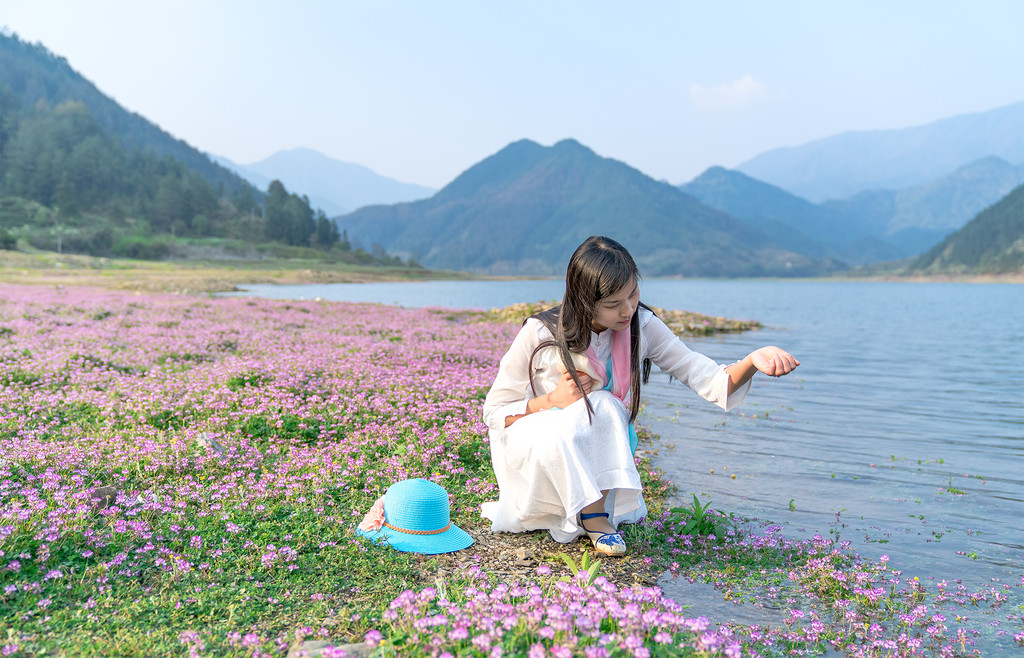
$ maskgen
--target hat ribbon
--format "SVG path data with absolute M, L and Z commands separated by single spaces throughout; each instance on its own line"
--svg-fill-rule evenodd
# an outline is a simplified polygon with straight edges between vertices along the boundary
M 448 530 L 452 525 L 450 521 L 445 527 L 437 530 L 430 530 L 426 531 L 406 529 L 394 526 L 384 520 L 384 526 L 399 532 L 416 535 L 431 535 L 440 534 Z

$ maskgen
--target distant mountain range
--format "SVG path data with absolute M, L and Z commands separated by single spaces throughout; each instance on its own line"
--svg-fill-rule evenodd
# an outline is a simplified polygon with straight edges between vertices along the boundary
M 428 267 L 469 270 L 497 274 L 561 274 L 574 248 L 589 235 L 604 234 L 620 240 L 635 255 L 642 272 L 649 276 L 759 276 L 816 275 L 837 269 L 839 264 L 807 257 L 783 248 L 739 220 L 707 206 L 672 185 L 656 181 L 619 161 L 603 158 L 572 139 L 547 147 L 522 139 L 470 168 L 430 199 L 387 206 L 370 206 L 338 219 L 340 227 L 403 257 L 411 257 Z
M 926 184 L 898 190 L 877 190 L 861 192 L 849 198 L 815 204 L 777 187 L 750 177 L 741 172 L 714 167 L 680 188 L 708 205 L 744 220 L 754 228 L 771 236 L 786 248 L 817 257 L 835 257 L 856 265 L 908 257 L 920 254 L 969 221 L 981 210 L 996 202 L 1024 180 L 1024 164 L 1014 166 L 997 157 L 991 156 L 971 163 Z
M 561 274 L 573 248 L 587 236 L 603 232 L 629 246 L 647 276 L 757 276 L 820 275 L 846 267 L 926 254 L 915 265 L 919 271 L 1002 271 L 1018 262 L 1024 225 L 1020 186 L 1024 179 L 1024 103 L 899 131 L 845 134 L 796 148 L 771 151 L 747 163 L 745 172 L 714 168 L 679 188 L 653 179 L 623 163 L 599 156 L 571 138 L 548 148 L 525 139 L 471 167 L 439 192 L 385 178 L 359 165 L 335 161 L 307 148 L 282 152 L 254 165 L 220 164 L 140 116 L 127 112 L 44 47 L 0 33 L 0 242 L 53 249 L 54 223 L 59 216 L 64 249 L 129 256 L 167 235 L 190 239 L 266 239 L 265 195 L 259 190 L 276 178 L 330 214 L 363 206 L 337 220 L 357 244 L 375 252 L 384 248 L 432 267 L 504 274 Z M 817 190 L 842 182 L 843 198 L 801 197 L 787 181 L 800 179 Z M 749 168 L 770 167 L 762 181 Z
M 343 214 L 367 205 L 397 203 L 430 197 L 436 190 L 431 188 L 402 182 L 381 175 L 362 165 L 338 161 L 306 147 L 278 152 L 261 161 L 246 165 L 237 164 L 222 156 L 212 156 L 215 161 L 244 177 L 260 189 L 265 190 L 272 180 L 278 179 L 289 189 L 308 196 L 312 206 L 321 208 L 330 216 Z
M 879 189 L 897 189 L 926 184 L 973 161 L 992 156 L 1014 163 L 1024 162 L 1024 101 L 984 112 L 962 115 L 915 127 L 895 130 L 848 132 L 795 147 L 773 149 L 735 167 L 739 171 L 814 202 L 849 197 L 861 191 Z

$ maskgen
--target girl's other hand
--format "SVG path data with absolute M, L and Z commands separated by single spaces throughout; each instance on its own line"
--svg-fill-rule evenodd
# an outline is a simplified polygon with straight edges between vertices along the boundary
M 755 351 L 750 355 L 752 363 L 760 372 L 773 377 L 781 377 L 791 372 L 800 364 L 798 360 L 786 351 L 774 346 L 766 346 Z
M 565 408 L 574 402 L 582 398 L 584 393 L 589 393 L 592 385 L 592 379 L 587 375 L 581 372 L 577 374 L 582 388 L 582 392 L 575 384 L 572 379 L 571 375 L 567 372 L 562 375 L 560 380 L 556 387 L 549 395 L 549 400 L 554 407 Z

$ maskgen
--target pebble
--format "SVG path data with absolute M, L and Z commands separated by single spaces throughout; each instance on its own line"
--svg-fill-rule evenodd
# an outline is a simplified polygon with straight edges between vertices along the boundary
M 524 547 L 518 547 L 515 552 L 517 560 L 528 560 L 535 557 L 535 552 L 531 549 Z
M 106 508 L 114 504 L 119 493 L 116 487 L 110 486 L 101 486 L 90 491 L 90 498 L 92 499 L 93 511 L 97 512 Z
M 208 433 L 204 432 L 197 437 L 197 442 L 201 447 L 213 449 L 218 455 L 222 455 L 226 452 L 226 448 L 222 445 L 212 436 Z

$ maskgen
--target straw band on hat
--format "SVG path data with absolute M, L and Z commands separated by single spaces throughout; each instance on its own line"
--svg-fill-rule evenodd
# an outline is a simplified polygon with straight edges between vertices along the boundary
M 450 522 L 443 528 L 436 530 L 429 531 L 423 530 L 413 530 L 396 527 L 390 524 L 385 521 L 382 525 L 386 527 L 397 531 L 415 535 L 430 535 L 439 534 L 444 532 L 451 528 L 451 524 Z
M 358 534 L 375 540 L 379 539 L 400 551 L 430 554 L 453 552 L 470 546 L 474 540 L 464 530 L 451 523 L 448 494 L 441 485 L 422 479 L 409 479 L 391 485 L 382 498 L 378 500 L 359 526 Z

